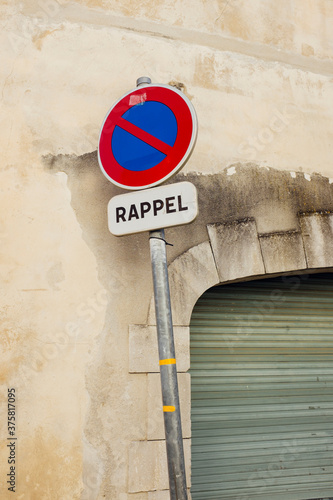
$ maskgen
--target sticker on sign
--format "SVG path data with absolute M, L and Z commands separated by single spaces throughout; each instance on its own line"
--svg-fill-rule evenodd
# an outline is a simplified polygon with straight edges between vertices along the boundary
M 117 236 L 130 234 L 162 228 L 186 224 L 192 222 L 198 214 L 197 192 L 196 187 L 191 183 L 186 181 L 178 183 L 116 196 L 111 199 L 108 205 L 108 226 L 111 233 Z

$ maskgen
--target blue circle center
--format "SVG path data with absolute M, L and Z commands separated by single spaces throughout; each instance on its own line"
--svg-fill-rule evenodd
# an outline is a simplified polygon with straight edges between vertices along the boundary
M 178 128 L 176 119 L 174 114 L 168 106 L 162 103 L 154 101 L 147 101 L 137 104 L 128 109 L 121 117 L 163 142 L 172 147 L 176 140 Z M 111 141 L 111 145 L 114 156 L 116 160 L 123 168 L 133 171 L 143 171 L 154 167 L 164 160 L 166 155 L 151 145 L 117 125 L 114 130 Z

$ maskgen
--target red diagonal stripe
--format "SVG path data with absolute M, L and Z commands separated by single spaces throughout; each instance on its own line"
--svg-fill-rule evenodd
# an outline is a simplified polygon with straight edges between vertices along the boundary
M 161 152 L 167 155 L 172 151 L 172 147 L 140 128 L 121 117 L 118 118 L 117 125 L 134 136 Z

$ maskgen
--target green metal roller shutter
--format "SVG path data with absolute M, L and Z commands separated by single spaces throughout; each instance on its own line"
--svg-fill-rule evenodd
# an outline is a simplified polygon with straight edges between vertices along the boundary
M 306 500 L 333 497 L 333 274 L 319 275 L 270 279 L 221 286 L 211 289 L 200 298 L 194 309 L 191 322 L 192 441 L 192 500 Z

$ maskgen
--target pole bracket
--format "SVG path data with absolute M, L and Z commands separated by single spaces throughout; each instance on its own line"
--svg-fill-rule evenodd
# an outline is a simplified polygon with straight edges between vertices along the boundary
M 169 243 L 163 238 L 155 236 L 151 236 L 150 235 L 149 240 L 152 239 L 157 239 L 165 242 L 166 245 L 170 246 L 174 246 L 173 244 Z

